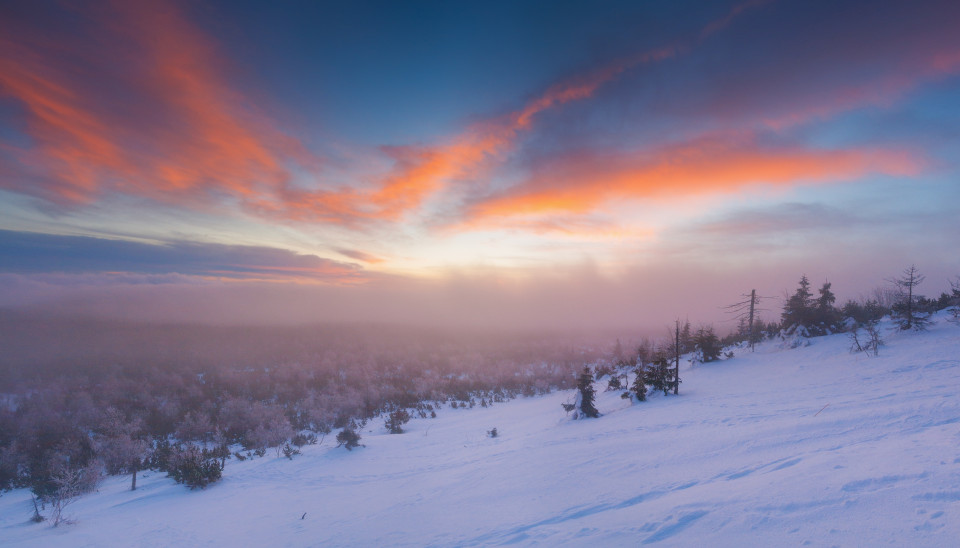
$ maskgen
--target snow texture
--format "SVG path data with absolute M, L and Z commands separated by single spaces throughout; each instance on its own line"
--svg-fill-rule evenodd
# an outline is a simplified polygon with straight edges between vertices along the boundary
M 844 334 L 812 339 L 810 345 L 788 350 L 766 342 L 753 353 L 739 349 L 734 359 L 683 368 L 680 397 L 651 393 L 649 402 L 632 404 L 617 392 L 597 392 L 602 419 L 570 421 L 559 405 L 571 398 L 571 391 L 517 400 L 489 408 L 443 410 L 437 419 L 412 419 L 403 435 L 390 435 L 378 420 L 363 430 L 363 446 L 351 452 L 335 448 L 330 435 L 321 446 L 308 446 L 292 461 L 273 455 L 244 462 L 228 461 L 221 483 L 193 492 L 156 472 L 143 472 L 138 491 L 129 492 L 129 477 L 109 478 L 97 492 L 83 497 L 66 511 L 75 523 L 54 528 L 48 523 L 31 523 L 32 506 L 26 489 L 0 495 L 0 544 L 7 546 L 75 547 L 80 546 L 634 546 L 652 544 L 664 546 L 957 546 L 960 528 L 960 328 L 940 318 L 928 332 L 897 333 L 882 323 L 886 345 L 877 357 L 849 353 L 850 341 Z M 494 439 L 485 433 L 495 426 L 500 434 Z

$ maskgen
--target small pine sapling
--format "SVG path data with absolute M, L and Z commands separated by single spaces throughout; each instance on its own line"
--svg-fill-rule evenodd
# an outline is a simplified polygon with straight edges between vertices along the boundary
M 619 390 L 623 388 L 621 382 L 620 376 L 615 375 L 610 377 L 606 391 Z
M 302 454 L 299 448 L 292 447 L 289 443 L 285 443 L 283 449 L 283 455 L 291 461 L 295 455 Z
M 399 409 L 390 413 L 384 424 L 391 434 L 399 434 L 404 432 L 402 425 L 408 423 L 411 417 L 405 409 Z
M 641 364 L 637 369 L 634 381 L 630 388 L 636 396 L 637 400 L 641 402 L 646 401 L 647 392 L 646 381 L 645 367 Z
M 654 390 L 662 390 L 666 396 L 672 387 L 671 379 L 672 373 L 670 370 L 670 365 L 668 359 L 664 356 L 660 356 L 654 361 L 650 376 L 646 379 L 651 385 Z
M 301 448 L 306 445 L 312 445 L 317 444 L 318 440 L 317 436 L 312 433 L 303 434 L 305 433 L 298 433 L 291 439 L 291 443 L 298 448 Z
M 338 433 L 336 438 L 338 443 L 337 447 L 344 446 L 347 450 L 351 450 L 356 447 L 360 446 L 359 442 L 361 438 L 359 433 L 354 430 L 349 426 L 347 426 L 339 433 Z
M 208 485 L 220 480 L 222 476 L 223 466 L 220 456 L 213 451 L 193 445 L 175 448 L 170 463 L 169 475 L 178 483 L 184 484 L 192 490 L 198 488 L 204 488 Z

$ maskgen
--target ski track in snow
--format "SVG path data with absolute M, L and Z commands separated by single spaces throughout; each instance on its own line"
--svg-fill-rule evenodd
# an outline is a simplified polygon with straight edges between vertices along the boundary
M 64 511 L 75 523 L 56 528 L 28 522 L 33 509 L 26 489 L 0 495 L 0 546 L 95 546 L 707 546 L 807 545 L 820 546 L 958 546 L 960 525 L 960 328 L 941 319 L 926 333 L 895 333 L 885 324 L 886 345 L 877 357 L 849 353 L 849 340 L 842 335 L 813 339 L 810 346 L 789 350 L 764 342 L 754 354 L 739 349 L 734 360 L 683 368 L 680 397 L 653 394 L 648 402 L 633 405 L 596 383 L 601 419 L 570 421 L 559 406 L 571 396 L 569 391 L 477 408 L 440 411 L 438 419 L 413 419 L 404 435 L 387 435 L 381 420 L 371 421 L 362 433 L 365 446 L 351 452 L 335 448 L 331 437 L 290 461 L 269 451 L 265 457 L 243 462 L 229 461 L 221 482 L 201 491 L 190 491 L 157 472 L 142 473 L 137 492 L 128 491 L 129 477 L 109 478 L 96 493 L 84 496 Z M 501 433 L 496 439 L 485 435 L 493 426 Z

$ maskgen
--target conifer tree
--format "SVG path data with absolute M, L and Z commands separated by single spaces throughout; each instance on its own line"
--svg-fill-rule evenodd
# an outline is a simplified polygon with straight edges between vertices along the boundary
M 679 344 L 681 353 L 686 353 L 691 351 L 694 349 L 691 329 L 691 325 L 689 321 L 685 321 L 681 329 L 679 339 Z
M 404 432 L 402 426 L 408 422 L 411 417 L 406 409 L 397 409 L 389 414 L 388 417 L 385 421 L 385 426 L 391 434 L 399 434 Z
M 593 385 L 593 376 L 588 367 L 585 367 L 579 378 L 578 384 L 577 388 L 579 392 L 579 417 L 598 418 L 600 415 L 594 404 L 595 392 Z
M 698 331 L 695 337 L 695 347 L 700 361 L 704 363 L 719 360 L 722 351 L 722 347 L 720 339 L 715 333 L 711 325 L 707 327 L 701 327 Z
M 808 278 L 803 274 L 799 282 L 799 286 L 794 295 L 790 296 L 784 306 L 782 317 L 782 324 L 785 331 L 792 334 L 801 328 L 806 332 L 811 323 L 812 300 L 812 295 Z
M 819 291 L 819 297 L 816 301 L 815 316 L 815 325 L 812 326 L 817 335 L 824 335 L 836 330 L 837 324 L 840 320 L 839 313 L 835 307 L 836 297 L 832 291 L 830 282 L 825 282 Z
M 888 280 L 896 286 L 900 297 L 899 302 L 894 305 L 893 310 L 894 315 L 898 322 L 899 329 L 903 331 L 912 329 L 917 330 L 922 330 L 926 328 L 929 322 L 929 315 L 921 311 L 917 301 L 923 298 L 916 294 L 915 288 L 925 280 L 925 276 L 919 273 L 915 266 L 911 265 L 903 271 L 903 275 L 899 278 Z
M 641 364 L 637 367 L 635 378 L 630 388 L 635 394 L 638 401 L 646 401 L 647 390 L 646 385 L 646 379 L 645 366 Z
M 670 379 L 672 375 L 670 371 L 670 365 L 669 361 L 665 355 L 659 355 L 652 365 L 651 375 L 647 378 L 653 390 L 662 390 L 666 396 L 671 386 Z
M 960 323 L 960 276 L 958 276 L 955 281 L 950 281 L 952 294 L 951 295 L 951 301 L 953 308 L 951 313 L 953 317 L 952 321 L 956 323 Z
M 360 446 L 359 442 L 361 438 L 360 434 L 354 430 L 351 426 L 346 426 L 336 437 L 338 443 L 337 447 L 344 446 L 347 450 L 351 450 L 356 447 Z

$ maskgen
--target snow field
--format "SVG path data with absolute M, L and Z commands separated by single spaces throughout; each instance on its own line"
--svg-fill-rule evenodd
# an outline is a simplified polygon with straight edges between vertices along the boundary
M 680 397 L 652 394 L 649 401 L 632 405 L 596 382 L 601 419 L 568 420 L 559 404 L 572 398 L 572 391 L 470 409 L 442 409 L 437 419 L 413 419 L 401 435 L 388 435 L 381 420 L 371 421 L 362 432 L 364 446 L 351 452 L 335 447 L 332 434 L 319 446 L 308 446 L 292 462 L 270 450 L 265 457 L 243 462 L 228 461 L 221 483 L 193 492 L 156 472 L 143 472 L 137 492 L 129 492 L 129 477 L 109 478 L 96 493 L 84 496 L 64 511 L 75 523 L 57 528 L 29 522 L 32 509 L 25 489 L 0 495 L 0 544 L 7 546 L 548 546 L 835 546 L 957 546 L 960 534 L 960 329 L 941 318 L 927 333 L 896 333 L 884 324 L 885 346 L 878 357 L 850 353 L 846 335 L 815 338 L 810 346 L 789 350 L 765 342 L 753 353 L 738 349 L 733 360 L 695 366 L 682 363 Z M 485 432 L 495 426 L 501 435 L 490 439 Z

